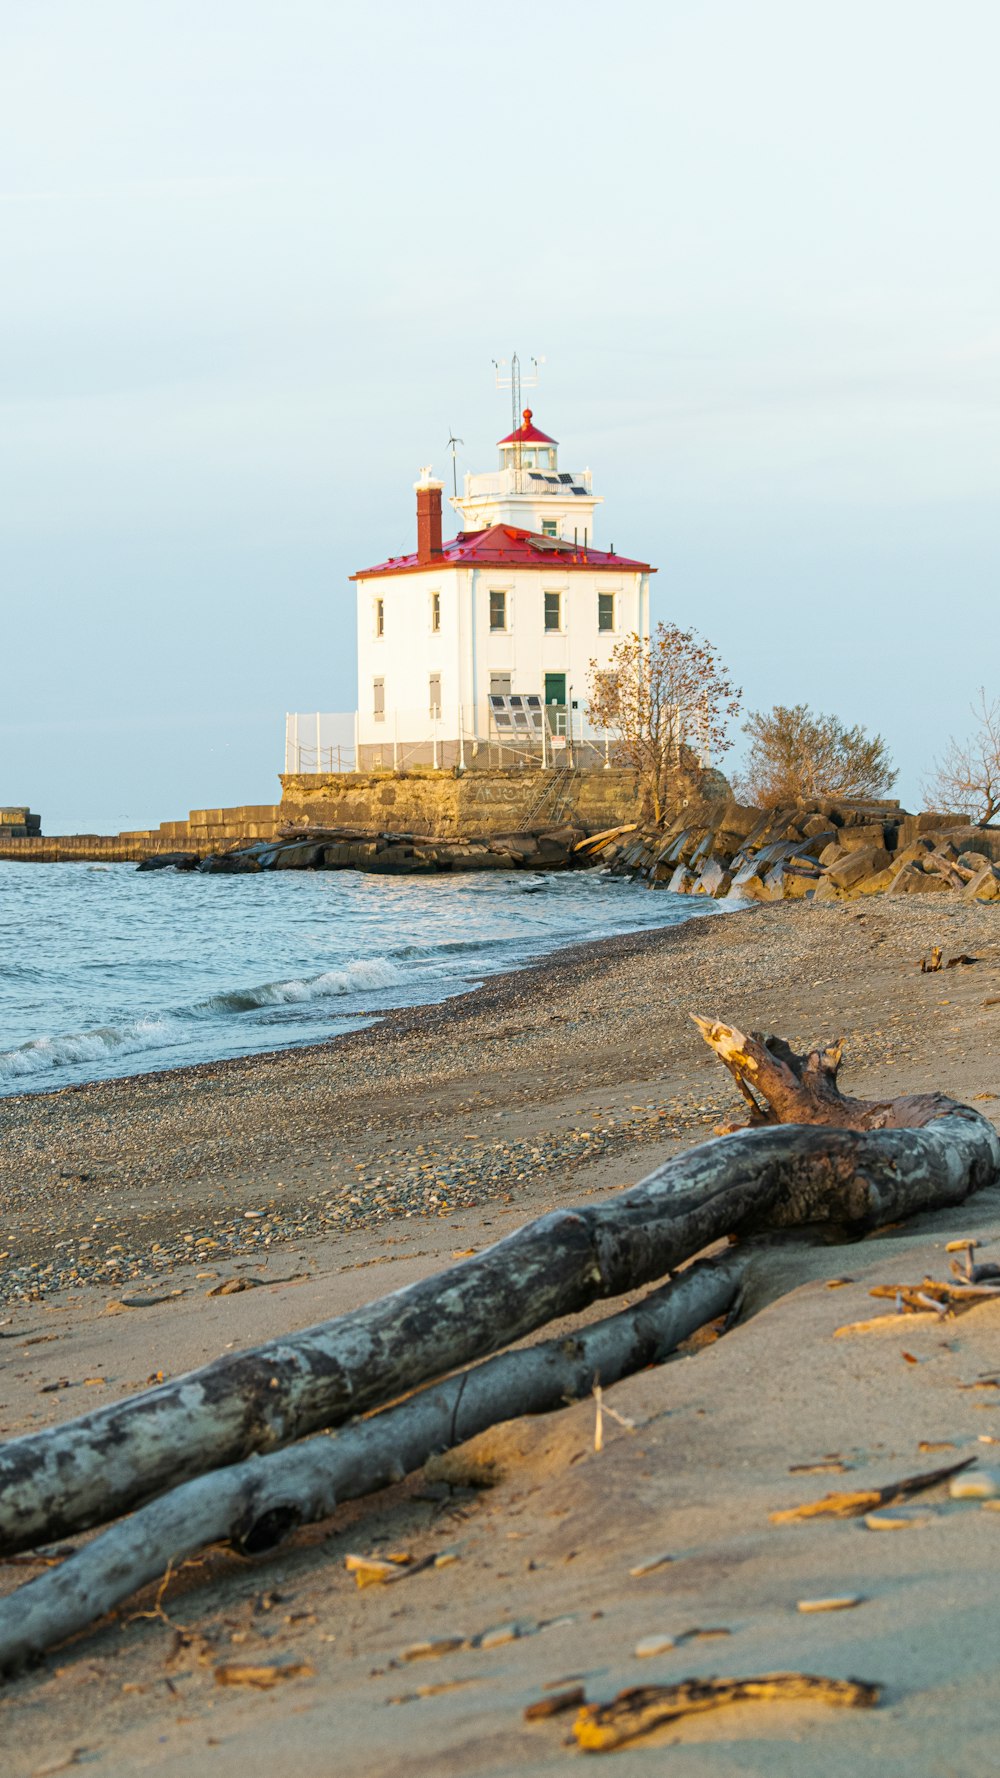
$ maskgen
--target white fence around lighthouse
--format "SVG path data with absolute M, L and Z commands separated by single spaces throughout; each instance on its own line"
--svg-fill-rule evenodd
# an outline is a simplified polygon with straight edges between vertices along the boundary
M 285 774 L 328 774 L 357 771 L 358 767 L 358 712 L 343 713 L 287 713 L 285 721 Z
M 463 705 L 430 709 L 387 708 L 377 719 L 367 718 L 362 740 L 358 712 L 286 714 L 285 774 L 328 774 L 385 770 L 404 771 L 417 766 L 439 770 L 530 767 L 595 769 L 614 763 L 614 742 L 607 732 L 593 727 L 581 702 L 542 705 L 540 699 L 509 697 L 488 698 L 485 716 Z

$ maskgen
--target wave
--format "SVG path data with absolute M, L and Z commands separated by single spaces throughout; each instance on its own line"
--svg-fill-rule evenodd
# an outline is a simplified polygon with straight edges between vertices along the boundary
M 495 950 L 522 947 L 525 941 L 522 936 L 506 937 L 496 937 L 485 934 L 479 938 L 467 940 L 448 940 L 427 944 L 412 943 L 389 952 L 390 957 L 401 959 L 420 958 L 430 960 L 478 952 L 487 953 Z
M 275 981 L 255 987 L 219 992 L 193 1007 L 188 1017 L 213 1017 L 221 1013 L 241 1013 L 266 1007 L 296 1004 L 316 999 L 346 995 L 365 989 L 380 989 L 396 985 L 400 973 L 382 958 L 356 961 L 315 976 Z
M 15 1049 L 0 1053 L 0 1079 L 16 1079 L 53 1069 L 91 1062 L 104 1062 L 114 1055 L 161 1047 L 178 1037 L 176 1022 L 168 1016 L 140 1018 L 117 1026 L 99 1027 L 89 1031 L 58 1036 L 46 1036 L 31 1040 Z
M 104 1064 L 116 1056 L 163 1048 L 184 1040 L 192 1020 L 207 1021 L 235 1014 L 388 988 L 400 981 L 399 971 L 383 959 L 357 960 L 315 976 L 274 981 L 250 988 L 221 992 L 191 1006 L 137 1018 L 77 1033 L 36 1038 L 0 1054 L 0 1081 L 19 1079 L 51 1070 L 89 1063 Z

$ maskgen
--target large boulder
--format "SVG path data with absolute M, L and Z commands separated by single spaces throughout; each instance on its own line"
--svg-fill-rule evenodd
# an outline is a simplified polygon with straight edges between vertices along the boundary
M 923 871 L 917 862 L 909 862 L 896 871 L 888 891 L 889 895 L 918 894 L 948 892 L 949 884 L 939 873 Z
M 508 855 L 517 863 L 522 864 L 528 860 L 537 858 L 539 851 L 538 840 L 534 834 L 524 833 L 513 833 L 513 834 L 492 836 L 490 842 L 491 850 Z
M 796 848 L 796 855 L 811 859 L 818 860 L 823 852 L 832 844 L 837 844 L 840 838 L 838 831 L 831 828 L 827 823 L 820 830 L 813 834 L 806 834 Z
M 313 842 L 297 842 L 287 845 L 282 845 L 274 850 L 267 868 L 281 870 L 316 868 L 322 864 L 325 847 Z
M 978 874 L 968 881 L 962 891 L 963 897 L 970 900 L 991 901 L 1000 899 L 1000 870 L 990 862 L 986 862 Z
M 694 885 L 694 892 L 720 897 L 728 893 L 732 880 L 732 873 L 722 865 L 714 855 L 707 858 Z
M 889 865 L 889 853 L 882 847 L 869 846 L 862 849 L 849 852 L 829 866 L 827 875 L 840 892 L 851 890 L 864 879 L 881 872 Z
M 254 853 L 240 851 L 220 854 L 211 854 L 201 859 L 195 867 L 200 874 L 256 874 L 262 868 L 258 856 Z
M 763 901 L 771 899 L 770 894 L 761 876 L 755 872 L 741 872 L 739 882 L 734 878 L 729 892 L 730 898 Z
M 782 891 L 784 899 L 799 899 L 814 896 L 825 875 L 818 869 L 812 868 L 798 860 L 793 860 L 786 866 L 776 867 L 782 874 Z
M 884 849 L 886 837 L 884 822 L 855 824 L 840 831 L 839 838 L 840 844 L 846 851 L 856 851 L 868 848 Z
M 968 827 L 968 816 L 927 811 L 914 815 L 907 815 L 902 818 L 899 827 L 899 843 L 901 847 L 909 846 L 920 835 L 931 833 L 938 834 Z
M 858 882 L 851 891 L 852 895 L 873 895 L 887 892 L 895 880 L 896 870 L 894 865 L 889 865 L 884 869 Z
M 895 852 L 895 862 L 898 867 L 911 863 L 916 863 L 921 865 L 934 849 L 933 842 L 926 838 L 919 838 L 900 848 Z
M 181 871 L 191 871 L 196 868 L 199 854 L 191 852 L 171 852 L 152 855 L 142 860 L 137 867 L 139 871 L 170 869 Z

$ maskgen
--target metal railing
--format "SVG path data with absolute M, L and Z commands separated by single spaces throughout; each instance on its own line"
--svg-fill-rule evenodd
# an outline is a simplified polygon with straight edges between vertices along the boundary
M 303 774 L 352 772 L 358 770 L 357 712 L 342 713 L 286 713 L 284 770 L 286 774 Z
M 419 766 L 439 770 L 471 770 L 489 768 L 595 769 L 612 765 L 615 745 L 606 731 L 594 729 L 577 701 L 544 705 L 544 714 L 531 729 L 499 727 L 488 698 L 475 718 L 471 707 L 445 706 L 432 709 L 390 708 L 380 713 L 370 712 L 361 723 L 357 712 L 286 714 L 284 766 L 285 775 L 329 775 L 377 770 L 405 771 Z

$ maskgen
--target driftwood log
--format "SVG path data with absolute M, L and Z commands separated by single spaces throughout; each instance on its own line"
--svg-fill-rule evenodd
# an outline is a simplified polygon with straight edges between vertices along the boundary
M 782 1038 L 760 1033 L 743 1034 L 736 1027 L 693 1017 L 706 1042 L 732 1074 L 750 1110 L 747 1128 L 796 1123 L 857 1130 L 914 1129 L 957 1112 L 973 1117 L 977 1115 L 939 1092 L 903 1096 L 887 1101 L 865 1101 L 842 1094 L 837 1083 L 844 1047 L 843 1038 L 799 1057 Z
M 674 1282 L 650 1294 L 640 1303 L 577 1332 L 491 1358 L 367 1419 L 352 1422 L 336 1434 L 310 1438 L 288 1449 L 251 1458 L 183 1484 L 135 1512 L 0 1603 L 0 1674 L 10 1673 L 113 1609 L 132 1593 L 207 1545 L 225 1540 L 249 1555 L 271 1548 L 300 1525 L 329 1517 L 339 1503 L 377 1491 L 423 1465 L 431 1455 L 458 1445 L 491 1426 L 516 1417 L 556 1410 L 669 1355 L 685 1338 L 732 1307 L 748 1258 L 735 1250 L 714 1261 L 697 1262 Z
M 277 1448 L 386 1404 L 433 1379 L 498 1350 L 556 1319 L 661 1278 L 723 1236 L 824 1222 L 861 1230 L 927 1209 L 955 1205 L 1000 1176 L 1000 1139 L 982 1115 L 939 1095 L 894 1102 L 901 1110 L 844 1100 L 836 1117 L 836 1067 L 800 1060 L 777 1039 L 746 1038 L 732 1027 L 698 1020 L 702 1033 L 742 1083 L 750 1074 L 776 1122 L 753 1100 L 760 1126 L 711 1140 L 598 1205 L 552 1213 L 524 1226 L 485 1252 L 344 1316 L 250 1351 L 225 1356 L 185 1376 L 52 1429 L 0 1446 L 0 1556 L 105 1523 L 192 1478 Z M 778 1128 L 787 1114 L 801 1121 Z

